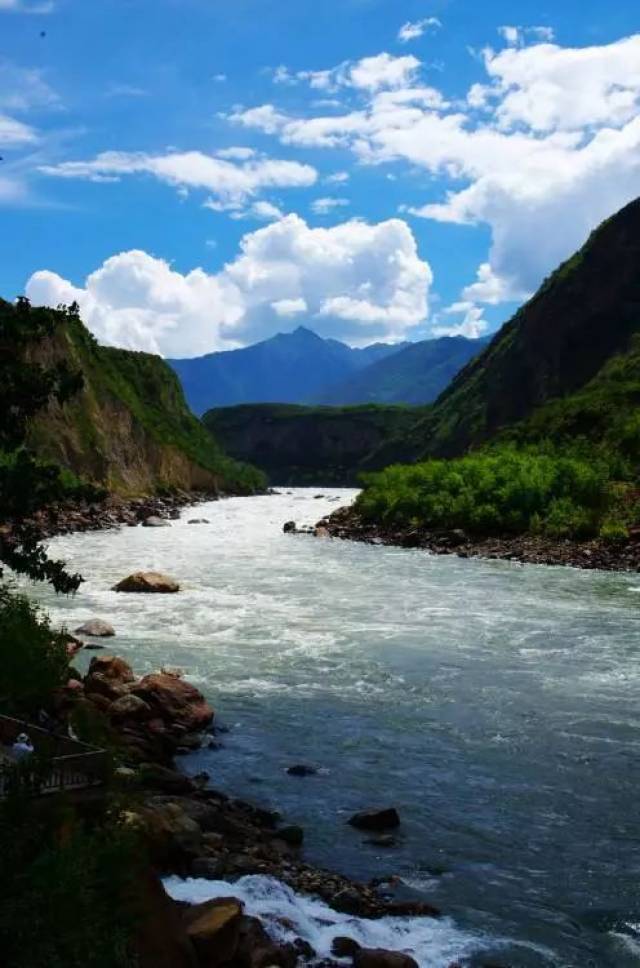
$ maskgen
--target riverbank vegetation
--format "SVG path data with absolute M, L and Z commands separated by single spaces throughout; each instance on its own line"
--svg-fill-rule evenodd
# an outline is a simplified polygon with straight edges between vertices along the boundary
M 363 520 L 401 527 L 415 527 L 438 530 L 462 529 L 472 535 L 502 535 L 529 532 L 555 538 L 587 538 L 599 536 L 611 539 L 625 535 L 628 524 L 635 520 L 636 507 L 625 505 L 626 488 L 615 483 L 606 460 L 590 461 L 550 450 L 545 453 L 503 446 L 451 460 L 432 460 L 412 465 L 395 465 L 365 478 L 365 488 L 357 499 L 356 508 Z

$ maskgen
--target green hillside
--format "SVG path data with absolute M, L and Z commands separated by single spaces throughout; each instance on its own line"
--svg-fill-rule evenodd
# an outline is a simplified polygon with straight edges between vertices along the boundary
M 29 429 L 28 445 L 42 458 L 54 461 L 82 478 L 105 485 L 110 491 L 125 494 L 150 493 L 164 489 L 193 489 L 247 492 L 262 487 L 263 476 L 253 468 L 241 465 L 226 456 L 217 443 L 188 409 L 177 377 L 161 358 L 152 355 L 100 346 L 75 314 L 52 312 L 56 323 L 50 337 L 26 351 L 37 363 L 55 366 L 62 362 L 82 375 L 83 388 L 63 405 L 52 400 L 46 410 L 34 417 Z M 13 307 L 3 302 L 2 313 L 12 313 Z

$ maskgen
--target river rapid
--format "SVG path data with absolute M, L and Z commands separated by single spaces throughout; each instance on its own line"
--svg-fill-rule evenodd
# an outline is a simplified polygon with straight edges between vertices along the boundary
M 491 939 L 493 960 L 508 965 L 619 968 L 640 964 L 640 831 L 637 806 L 640 775 L 640 576 L 432 556 L 425 552 L 282 534 L 283 522 L 311 523 L 354 498 L 354 491 L 297 489 L 280 495 L 230 499 L 185 510 L 171 528 L 134 528 L 59 537 L 49 547 L 87 578 L 74 598 L 58 598 L 42 587 L 30 590 L 70 630 L 92 616 L 111 620 L 118 634 L 107 646 L 128 659 L 139 674 L 166 665 L 178 666 L 206 693 L 226 727 L 221 748 L 192 755 L 182 763 L 189 771 L 209 770 L 215 787 L 277 808 L 305 828 L 307 859 L 361 878 L 400 873 L 406 887 L 451 915 L 445 957 L 456 951 L 457 937 Z M 344 822 L 355 810 L 376 804 L 395 804 L 403 820 L 395 848 L 376 847 Z M 167 571 L 184 585 L 178 596 L 122 595 L 109 590 L 116 581 L 135 570 Z M 284 771 L 297 762 L 319 767 L 317 776 L 295 778 Z M 435 953 L 420 964 L 444 964 Z M 188 519 L 205 517 L 210 524 L 188 525 Z

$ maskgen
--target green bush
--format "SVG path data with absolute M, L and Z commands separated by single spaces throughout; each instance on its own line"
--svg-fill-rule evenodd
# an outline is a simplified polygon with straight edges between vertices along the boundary
M 599 536 L 603 541 L 613 544 L 621 544 L 627 541 L 629 537 L 629 532 L 627 527 L 623 521 L 616 519 L 611 520 L 606 520 L 602 525 L 600 529 Z
M 0 585 L 0 711 L 6 714 L 24 715 L 35 714 L 40 708 L 49 706 L 53 692 L 67 681 L 69 662 L 66 650 L 66 636 L 53 631 L 46 616 L 23 595 L 15 594 L 6 585 Z
M 455 460 L 434 460 L 410 466 L 396 465 L 365 478 L 365 488 L 357 500 L 357 509 L 363 518 L 401 527 L 412 526 L 439 529 L 461 528 L 476 536 L 533 531 L 557 537 L 584 537 L 597 534 L 614 497 L 606 465 L 547 453 L 524 452 L 509 448 L 472 454 Z

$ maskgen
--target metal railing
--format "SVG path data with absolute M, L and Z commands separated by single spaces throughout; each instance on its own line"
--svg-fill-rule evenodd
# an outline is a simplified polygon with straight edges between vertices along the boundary
M 67 737 L 55 734 L 29 723 L 5 716 L 0 715 L 0 749 L 4 748 L 8 758 L 11 759 L 11 748 L 20 733 L 26 733 L 34 747 L 34 761 L 47 764 L 45 770 L 34 770 L 30 787 L 36 796 L 66 791 L 75 791 L 103 785 L 106 781 L 108 764 L 106 751 Z M 17 765 L 9 763 L 0 766 L 0 799 L 6 796 L 11 784 L 12 775 L 16 773 Z M 29 780 L 28 759 L 20 761 L 19 769 Z

